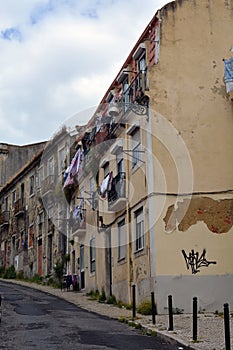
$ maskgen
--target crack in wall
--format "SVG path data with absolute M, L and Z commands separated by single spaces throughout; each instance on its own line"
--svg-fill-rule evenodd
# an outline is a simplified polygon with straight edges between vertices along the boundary
M 232 227 L 233 223 L 233 199 L 229 199 L 215 200 L 211 198 L 207 197 L 197 197 L 199 198 L 186 199 L 182 202 L 177 203 L 168 207 L 166 215 L 163 219 L 165 223 L 165 229 L 167 232 L 171 232 L 177 229 L 180 231 L 185 231 L 200 221 L 203 221 L 207 226 L 210 231 L 217 234 L 227 233 Z

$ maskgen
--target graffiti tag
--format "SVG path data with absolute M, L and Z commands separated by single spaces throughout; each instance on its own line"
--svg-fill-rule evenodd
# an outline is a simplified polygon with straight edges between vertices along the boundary
M 206 251 L 204 248 L 202 254 L 199 254 L 199 252 L 195 252 L 194 250 L 191 250 L 188 256 L 184 250 L 182 250 L 182 253 L 184 257 L 186 263 L 187 269 L 191 268 L 192 274 L 195 274 L 201 271 L 199 269 L 202 267 L 207 267 L 211 264 L 215 264 L 218 262 L 214 261 L 207 261 L 206 257 Z

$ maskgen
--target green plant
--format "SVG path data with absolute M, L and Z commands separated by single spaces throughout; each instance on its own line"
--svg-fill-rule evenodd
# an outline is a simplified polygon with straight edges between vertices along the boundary
M 43 277 L 38 275 L 39 274 L 36 274 L 32 277 L 31 281 L 35 283 L 41 284 L 43 281 Z
M 5 270 L 4 275 L 3 273 L 3 278 L 8 279 L 15 279 L 16 277 L 16 273 L 15 268 L 13 265 L 11 266 Z
M 5 272 L 5 270 L 4 266 L 0 266 L 0 277 L 4 277 L 3 276 Z
M 145 315 L 151 315 L 152 313 L 152 305 L 151 301 L 146 300 L 144 301 L 143 301 L 138 305 L 137 310 L 140 314 Z
M 90 300 L 98 300 L 99 298 L 99 296 L 100 294 L 98 289 L 94 290 L 96 291 L 92 290 L 88 293 L 85 294 L 90 297 Z
M 65 254 L 63 258 L 64 263 L 66 263 L 70 261 L 70 254 Z
M 101 302 L 105 302 L 106 300 L 106 295 L 104 289 L 102 289 L 102 291 L 100 295 L 99 296 L 98 301 Z
M 107 300 L 107 304 L 112 304 L 116 305 L 117 304 L 116 297 L 113 295 L 112 295 L 108 297 Z
M 132 304 L 128 304 L 123 302 L 124 301 L 118 300 L 117 302 L 117 306 L 120 308 L 126 308 L 127 310 L 131 310 L 132 308 Z
M 16 278 L 20 280 L 23 280 L 24 278 L 24 274 L 23 270 L 21 270 L 17 272 L 17 274 Z

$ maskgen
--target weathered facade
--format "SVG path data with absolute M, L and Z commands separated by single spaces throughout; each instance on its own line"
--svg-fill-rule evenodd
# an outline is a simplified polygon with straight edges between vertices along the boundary
M 177 0 L 168 4 L 158 11 L 147 26 L 86 126 L 78 129 L 75 141 L 68 133 L 62 134 L 47 146 L 39 168 L 45 175 L 41 194 L 44 211 L 53 228 L 49 231 L 49 221 L 45 225 L 42 237 L 37 233 L 36 271 L 44 275 L 51 274 L 53 265 L 66 253 L 70 258 L 65 270 L 68 274 L 79 275 L 79 286 L 83 291 L 104 290 L 107 296 L 115 294 L 116 299 L 129 304 L 132 300 L 132 285 L 136 286 L 137 302 L 150 298 L 150 292 L 155 292 L 158 313 L 167 313 L 167 295 L 173 295 L 175 307 L 190 313 L 192 297 L 197 295 L 200 308 L 212 311 L 221 309 L 224 302 L 232 304 L 233 272 L 231 249 L 233 241 L 233 171 L 232 167 L 233 149 L 232 133 L 233 129 L 233 103 L 231 97 L 231 62 L 233 42 L 230 36 L 233 24 L 233 0 Z M 66 160 L 66 173 L 61 165 Z M 5 231 L 8 226 L 4 223 L 1 229 Z
M 93 131 L 99 121 L 110 117 L 110 123 L 104 121 L 103 132 L 109 132 L 102 140 L 106 146 L 99 150 L 97 146 L 101 139 L 100 130 L 90 144 L 100 158 L 100 170 L 80 178 L 79 189 L 83 187 L 83 194 L 78 195 L 85 200 L 86 194 L 90 192 L 90 183 L 95 182 L 97 193 L 110 173 L 115 184 L 124 187 L 120 205 L 118 195 L 111 197 L 112 188 L 104 198 L 99 198 L 97 215 L 85 208 L 87 225 L 75 234 L 78 243 L 76 255 L 81 251 L 81 267 L 84 288 L 103 288 L 126 302 L 131 302 L 131 285 L 136 284 L 138 301 L 150 297 L 151 290 L 156 292 L 158 312 L 166 312 L 168 294 L 172 294 L 177 308 L 190 311 L 192 296 L 197 295 L 200 300 L 200 307 L 210 310 L 218 310 L 225 301 L 232 301 L 233 274 L 231 261 L 232 231 L 232 191 L 233 181 L 232 156 L 233 104 L 224 81 L 224 58 L 231 56 L 232 41 L 229 36 L 233 22 L 233 1 L 182 1 L 171 2 L 158 11 L 142 35 L 104 97 L 89 125 Z M 149 107 L 145 114 L 133 110 L 135 106 Z M 116 118 L 114 107 L 121 111 Z M 94 253 L 95 271 L 91 268 Z M 129 107 L 128 103 L 132 103 L 134 107 Z
M 54 272 L 54 265 L 62 260 L 68 249 L 67 232 L 67 216 L 66 205 L 63 200 L 62 190 L 62 181 L 66 162 L 68 162 L 67 156 L 70 151 L 69 143 L 71 138 L 64 128 L 51 141 L 47 142 L 45 147 L 38 152 L 1 188 L 0 195 L 1 206 L 0 221 L 0 238 L 1 244 L 0 261 L 0 265 L 8 268 L 13 264 L 17 273 L 22 272 L 25 277 L 31 277 L 36 274 L 40 276 L 51 276 Z
M 3 143 L 0 144 L 0 188 L 13 176 L 33 157 L 35 153 L 42 149 L 46 142 L 41 142 L 39 143 L 25 145 L 21 146 Z
M 36 272 L 40 273 L 40 260 L 37 255 L 37 233 L 37 219 L 38 211 L 41 207 L 40 200 L 40 196 L 38 184 L 38 170 L 43 150 L 41 150 L 28 162 L 24 166 L 14 177 L 4 185 L 0 192 L 1 200 L 0 228 L 1 240 L 1 253 L 0 251 L 1 266 L 7 268 L 13 265 L 16 271 L 23 271 L 25 276 L 32 277 Z

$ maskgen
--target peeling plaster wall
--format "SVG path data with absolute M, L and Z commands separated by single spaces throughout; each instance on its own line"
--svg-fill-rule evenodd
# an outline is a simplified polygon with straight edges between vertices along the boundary
M 233 240 L 233 229 L 231 224 L 232 212 L 232 199 L 230 195 L 224 197 L 216 196 L 201 198 L 192 198 L 190 202 L 190 206 L 186 207 L 187 210 L 182 210 L 187 199 L 183 200 L 179 198 L 177 202 L 175 197 L 169 197 L 166 201 L 162 212 L 156 223 L 155 234 L 155 245 L 154 249 L 156 256 L 156 275 L 206 275 L 216 275 L 233 274 L 232 254 Z M 207 266 L 202 266 L 197 273 L 192 273 L 191 266 L 187 267 L 185 259 L 182 253 L 183 249 L 186 253 L 188 257 L 193 249 L 195 253 L 198 252 L 200 257 L 204 249 L 207 251 L 205 257 L 207 261 L 216 261 L 216 264 L 211 264 Z M 170 223 L 174 224 L 173 229 L 167 230 Z M 173 212 L 170 210 L 175 207 L 177 209 Z M 175 226 L 175 220 L 178 220 Z
M 161 12 L 160 62 L 149 71 L 150 91 L 150 107 L 170 121 L 184 141 L 186 146 L 190 153 L 193 165 L 194 175 L 194 191 L 212 191 L 233 189 L 233 141 L 232 137 L 233 127 L 233 104 L 226 93 L 225 85 L 223 79 L 224 74 L 223 59 L 228 54 L 233 42 L 231 35 L 233 23 L 233 1 L 217 0 L 183 0 L 166 6 Z M 160 154 L 161 145 L 154 139 L 154 153 L 163 163 L 169 192 L 175 192 L 177 186 L 174 182 L 175 170 L 169 168 L 170 161 L 165 162 Z
M 191 198 L 190 203 L 187 198 L 167 197 L 163 210 L 156 223 L 155 234 L 155 244 L 154 251 L 156 255 L 156 295 L 159 313 L 165 313 L 164 306 L 167 306 L 167 295 L 172 294 L 176 303 L 175 307 L 183 308 L 186 312 L 190 312 L 190 305 L 193 296 L 197 296 L 200 300 L 202 307 L 210 311 L 221 309 L 224 302 L 232 303 L 233 277 L 232 252 L 233 242 L 232 213 L 232 206 L 233 200 L 230 194 L 224 196 L 216 195 Z M 215 291 L 210 296 L 209 290 Z
M 233 0 L 183 0 L 173 2 L 163 7 L 160 12 L 160 62 L 149 70 L 150 92 L 150 109 L 155 112 L 150 115 L 150 120 L 153 137 L 152 142 L 154 162 L 154 186 L 153 201 L 150 207 L 155 217 L 153 245 L 149 248 L 156 258 L 155 274 L 157 303 L 159 313 L 164 312 L 164 306 L 167 306 L 167 294 L 174 295 L 175 306 L 189 311 L 193 296 L 200 297 L 202 306 L 213 311 L 222 308 L 224 301 L 232 304 L 233 274 L 232 254 L 233 240 L 233 161 L 233 104 L 225 89 L 223 59 L 228 55 L 233 43 L 231 35 L 233 26 Z M 188 169 L 188 162 L 184 155 L 189 152 L 192 164 L 193 174 Z M 193 185 L 190 191 L 184 190 L 191 185 L 193 180 Z M 183 147 L 179 148 L 183 140 Z
M 183 202 L 177 202 L 176 207 L 172 205 L 168 207 L 166 215 L 164 218 L 165 226 L 165 230 L 169 232 L 173 231 L 177 227 L 179 231 L 187 231 L 189 227 L 196 224 L 199 221 L 203 221 L 211 232 L 219 234 L 228 232 L 232 228 L 233 222 L 233 199 L 223 199 L 215 200 L 211 198 L 207 197 L 200 197 L 196 198 L 194 197 L 190 200 L 185 198 Z

